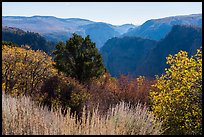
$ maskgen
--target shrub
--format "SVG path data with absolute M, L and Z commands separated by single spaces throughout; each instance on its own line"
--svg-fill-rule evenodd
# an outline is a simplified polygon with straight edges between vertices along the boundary
M 114 78 L 113 78 L 107 73 L 106 73 L 99 79 L 94 81 L 88 86 L 88 90 L 91 96 L 89 102 L 88 106 L 96 107 L 98 103 L 100 112 L 105 113 L 107 112 L 108 108 L 114 106 L 120 102 L 121 101 L 123 101 L 127 103 L 130 103 L 132 107 L 136 106 L 137 102 L 139 102 L 143 105 L 149 106 L 149 90 L 154 88 L 150 86 L 154 83 L 154 80 L 146 79 L 147 78 L 141 76 L 137 78 L 130 78 L 129 76 L 121 75 L 118 79 Z
M 40 101 L 43 106 L 46 105 L 49 109 L 49 110 L 53 109 L 55 110 L 60 107 L 63 114 L 65 115 L 67 114 L 67 110 L 70 106 L 72 114 L 73 113 L 77 113 L 78 116 L 81 112 L 85 102 L 88 98 L 88 94 L 86 88 L 77 81 L 69 77 L 66 77 L 62 75 L 60 77 L 59 75 L 57 76 L 50 77 L 50 78 L 45 80 L 42 86 L 40 91 L 42 98 L 42 100 Z
M 150 89 L 154 89 L 150 86 L 154 83 L 154 80 L 147 79 L 143 76 L 142 76 L 135 78 L 130 78 L 129 76 L 121 75 L 118 79 L 118 95 L 120 99 L 128 103 L 129 102 L 133 106 L 139 102 L 144 105 L 149 105 L 149 97 L 148 99 Z
M 28 95 L 34 94 L 32 93 L 37 94 L 36 92 L 39 90 L 42 85 L 43 81 L 47 78 L 56 74 L 57 72 L 53 67 L 53 61 L 52 61 L 50 56 L 49 56 L 45 53 L 41 51 L 26 50 L 26 49 L 18 47 L 13 47 L 11 46 L 9 47 L 5 45 L 2 45 L 2 86 L 5 91 L 5 93 L 8 93 L 13 95 L 17 95 L 30 94 Z
M 189 58 L 187 52 L 181 51 L 177 54 L 173 56 L 171 55 L 167 57 L 167 64 L 171 65 L 161 77 L 157 77 L 156 83 L 153 85 L 158 89 L 151 92 L 150 96 L 152 101 L 152 109 L 155 115 L 165 121 L 164 127 L 168 128 L 166 134 L 202 134 L 202 51 L 198 50 L 196 55 Z

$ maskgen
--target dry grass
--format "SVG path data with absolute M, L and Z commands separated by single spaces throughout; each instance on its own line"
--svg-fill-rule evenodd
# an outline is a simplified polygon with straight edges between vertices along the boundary
M 129 105 L 122 102 L 114 108 L 109 109 L 107 116 L 100 116 L 97 109 L 94 110 L 91 117 L 89 110 L 87 121 L 85 121 L 85 113 L 83 113 L 82 118 L 82 124 L 75 124 L 75 119 L 67 115 L 65 117 L 59 112 L 48 111 L 47 108 L 43 108 L 36 105 L 31 101 L 29 97 L 14 98 L 8 95 L 2 94 L 2 134 L 5 135 L 41 135 L 74 135 L 78 134 L 83 135 L 93 135 L 97 134 L 110 135 L 129 134 L 152 135 L 158 135 L 163 133 L 162 124 L 161 122 L 156 120 L 153 115 L 149 112 L 146 107 L 143 107 L 138 103 L 137 107 L 133 109 L 129 109 Z

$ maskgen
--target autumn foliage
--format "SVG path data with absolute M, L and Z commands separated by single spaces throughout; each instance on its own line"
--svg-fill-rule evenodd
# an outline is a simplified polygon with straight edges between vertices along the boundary
M 88 90 L 90 95 L 89 106 L 95 106 L 99 104 L 99 109 L 103 114 L 107 111 L 109 107 L 115 106 L 117 104 L 121 101 L 123 101 L 130 104 L 130 107 L 135 107 L 138 101 L 142 104 L 140 105 L 144 105 L 148 106 L 149 104 L 149 93 L 150 89 L 154 89 L 155 88 L 150 86 L 154 83 L 154 80 L 146 79 L 145 77 L 141 76 L 137 78 L 132 78 L 128 76 L 122 75 L 118 78 L 114 78 L 112 77 L 107 73 L 106 73 L 99 79 L 94 81 L 88 86 Z
M 54 61 L 53 63 L 52 58 L 45 53 L 39 50 L 35 51 L 30 49 L 26 49 L 21 47 L 2 45 L 2 83 L 3 91 L 7 94 L 14 96 L 21 96 L 23 95 L 32 96 L 32 99 L 36 101 L 36 103 L 46 106 L 51 110 L 51 107 L 56 108 L 60 106 L 62 109 L 62 113 L 66 115 L 68 107 L 72 107 L 71 112 L 76 112 L 79 114 L 88 95 L 85 88 L 77 81 L 72 78 L 63 76 L 64 75 L 58 75 L 57 70 L 53 67 Z
M 50 110 L 54 109 L 55 111 L 57 108 L 61 108 L 61 110 L 62 114 L 66 115 L 69 108 L 71 108 L 71 110 L 72 114 L 76 113 L 79 117 L 81 113 L 84 105 L 84 104 L 88 98 L 89 94 L 87 92 L 86 88 L 77 81 L 69 77 L 66 77 L 62 75 L 60 76 L 54 76 L 49 78 L 45 80 L 42 86 L 40 91 L 40 95 L 42 95 L 42 100 L 40 104 L 44 106 L 47 106 L 49 109 Z
M 148 79 L 142 76 L 136 78 L 128 76 L 122 75 L 118 78 L 114 78 L 107 72 L 86 81 L 81 81 L 63 73 L 58 73 L 58 71 L 54 66 L 55 62 L 46 53 L 39 50 L 35 51 L 25 47 L 19 47 L 10 43 L 3 42 L 2 49 L 2 90 L 10 100 L 10 96 L 17 97 L 25 95 L 29 97 L 36 104 L 41 107 L 35 109 L 41 113 L 41 109 L 48 109 L 49 113 L 55 118 L 61 119 L 62 124 L 67 121 L 74 125 L 73 132 L 69 130 L 61 131 L 58 133 L 68 133 L 77 134 L 76 132 L 83 134 L 94 133 L 98 134 L 103 133 L 110 133 L 96 128 L 113 129 L 115 134 L 150 134 L 149 131 L 151 128 L 151 134 L 161 133 L 170 134 L 202 134 L 202 51 L 198 50 L 194 56 L 188 57 L 188 52 L 182 51 L 173 56 L 169 55 L 167 58 L 168 67 L 163 75 L 156 77 L 156 80 L 152 79 Z M 159 122 L 155 131 L 152 126 L 156 120 Z M 88 125 L 89 120 L 102 123 Z M 10 121 L 6 111 L 3 116 Z M 4 119 L 4 126 L 10 126 Z M 39 120 L 40 114 L 34 114 Z M 26 119 L 22 119 L 18 124 L 22 126 L 21 122 Z M 45 120 L 38 126 L 43 126 Z M 4 128 L 4 133 L 10 133 L 8 129 L 6 132 Z M 44 128 L 50 127 L 55 128 L 46 125 Z M 45 115 L 42 110 L 44 120 Z M 29 118 L 33 117 L 29 113 Z M 52 130 L 48 129 L 51 134 Z M 54 117 L 56 113 L 58 116 Z M 139 122 L 143 119 L 145 121 Z M 15 117 L 13 119 L 19 119 Z M 57 123 L 58 121 L 52 121 Z M 119 125 L 123 123 L 125 125 Z M 62 127 L 65 125 L 59 125 Z M 29 128 L 29 132 L 32 132 Z M 39 133 L 40 128 L 38 127 Z M 150 117 L 150 119 L 145 119 Z
M 18 47 L 15 46 L 11 47 L 4 45 L 2 45 L 2 84 L 3 90 L 7 93 L 15 95 L 21 95 L 26 94 L 30 95 L 37 92 L 41 87 L 45 79 L 56 74 L 57 70 L 53 68 L 53 67 L 54 61 L 53 63 L 52 58 L 45 53 L 41 51 L 37 50 L 38 51 L 28 50 L 24 48 Z
M 157 77 L 156 83 L 153 85 L 158 89 L 151 91 L 150 96 L 152 100 L 152 109 L 154 113 L 158 117 L 165 121 L 164 127 L 168 129 L 166 134 L 202 134 L 202 51 L 198 50 L 196 55 L 189 58 L 187 52 L 181 51 L 177 54 L 173 56 L 171 55 L 167 57 L 167 63 L 171 67 L 166 70 L 165 74 L 160 77 Z

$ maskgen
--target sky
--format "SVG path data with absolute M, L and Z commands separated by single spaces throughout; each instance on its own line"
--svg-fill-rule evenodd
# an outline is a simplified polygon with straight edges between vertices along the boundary
M 80 18 L 98 22 L 104 22 L 109 23 L 115 25 L 129 24 L 140 25 L 146 21 L 150 19 L 155 19 L 172 16 L 183 15 L 195 14 L 202 13 L 202 2 L 2 2 L 2 16 L 32 16 L 36 15 L 45 16 L 54 16 L 60 18 Z

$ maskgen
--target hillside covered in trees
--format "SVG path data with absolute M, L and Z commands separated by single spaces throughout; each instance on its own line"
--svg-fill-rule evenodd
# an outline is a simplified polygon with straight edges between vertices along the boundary
M 113 38 L 107 41 L 100 51 L 102 55 L 104 63 L 104 64 L 111 75 L 115 77 L 120 75 L 123 74 L 127 75 L 128 74 L 133 74 L 138 66 L 142 64 L 144 61 L 145 57 L 150 51 L 151 50 L 156 47 L 157 42 L 153 40 L 146 39 L 135 37 L 124 37 L 122 38 Z
M 170 53 L 171 55 L 175 54 L 181 50 L 188 52 L 189 56 L 191 56 L 195 54 L 197 49 L 201 48 L 202 46 L 202 28 L 198 27 L 188 26 L 178 26 L 178 25 L 173 27 L 169 34 L 163 39 L 159 41 L 157 45 L 146 57 L 142 63 L 138 66 L 137 66 L 135 74 L 138 75 L 142 75 L 146 76 L 153 77 L 156 75 L 160 75 L 164 72 L 164 68 L 167 68 L 168 66 L 166 63 L 166 58 Z
M 103 57 L 105 65 L 112 76 L 120 76 L 120 74 L 130 74 L 135 76 L 139 76 L 141 75 L 154 78 L 155 75 L 160 75 L 164 72 L 164 68 L 167 68 L 166 61 L 166 57 L 170 54 L 175 54 L 181 50 L 187 51 L 190 56 L 194 54 L 198 48 L 202 47 L 202 29 L 199 27 L 189 26 L 185 26 L 175 25 L 165 38 L 159 41 L 156 41 L 134 37 L 113 38 L 107 41 L 100 51 Z
M 32 32 L 27 31 L 27 32 L 24 31 L 18 28 L 12 27 L 3 27 L 2 30 L 2 39 L 3 41 L 7 41 L 15 43 L 19 45 L 19 46 L 23 45 L 27 45 L 31 47 L 34 50 L 41 50 L 47 53 L 51 54 L 52 51 L 55 47 L 55 43 L 48 41 L 43 37 L 40 34 Z

